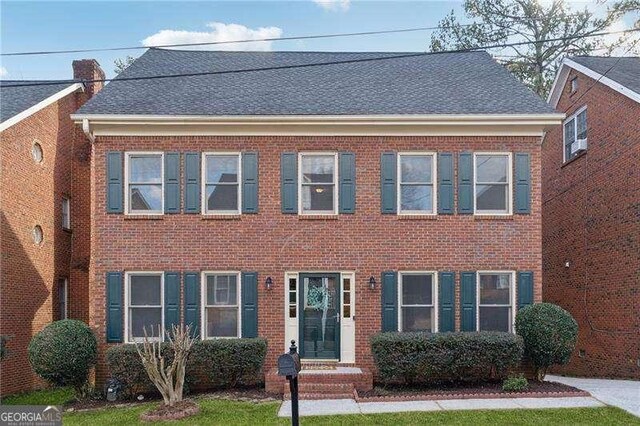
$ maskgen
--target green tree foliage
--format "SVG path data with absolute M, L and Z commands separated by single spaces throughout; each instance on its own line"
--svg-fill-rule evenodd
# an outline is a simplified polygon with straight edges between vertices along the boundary
M 132 56 L 128 55 L 124 58 L 118 58 L 114 60 L 114 64 L 115 66 L 114 71 L 116 74 L 120 74 L 122 72 L 130 65 L 134 62 L 136 58 Z

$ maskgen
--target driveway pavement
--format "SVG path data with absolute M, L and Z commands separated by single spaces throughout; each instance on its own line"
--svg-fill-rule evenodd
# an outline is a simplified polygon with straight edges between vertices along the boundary
M 607 404 L 621 408 L 639 417 L 640 417 L 640 381 L 626 380 L 593 379 L 589 378 L 578 378 L 548 375 L 545 380 L 552 381 L 566 384 L 588 392 L 597 399 Z

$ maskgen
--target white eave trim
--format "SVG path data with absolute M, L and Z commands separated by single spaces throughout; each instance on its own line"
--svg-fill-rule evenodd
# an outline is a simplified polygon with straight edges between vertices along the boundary
M 185 116 L 72 114 L 72 118 L 77 124 L 89 120 L 94 136 L 188 135 L 364 135 L 461 135 L 492 134 L 490 135 L 540 136 L 546 128 L 560 124 L 565 114 L 552 113 L 535 115 L 515 114 L 475 115 L 356 115 L 252 116 Z
M 33 106 L 8 119 L 0 124 L 0 131 L 3 131 L 11 126 L 32 115 L 66 96 L 79 90 L 84 92 L 84 87 L 82 83 L 74 83 L 64 89 L 63 89 Z
M 626 96 L 639 103 L 640 103 L 640 94 L 601 74 L 587 67 L 577 63 L 569 59 L 564 59 L 561 67 L 555 78 L 550 94 L 548 98 L 548 103 L 555 108 L 559 101 L 562 91 L 566 84 L 569 73 L 569 68 L 571 68 Z

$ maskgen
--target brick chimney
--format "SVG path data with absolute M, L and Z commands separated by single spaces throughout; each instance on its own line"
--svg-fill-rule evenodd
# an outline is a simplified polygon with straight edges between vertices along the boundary
M 73 70 L 73 75 L 74 79 L 88 81 L 105 78 L 105 74 L 96 60 L 92 59 L 83 59 L 81 60 L 74 60 L 72 64 Z M 101 90 L 104 85 L 104 82 L 100 81 L 98 82 L 89 82 L 85 83 L 86 89 L 86 93 L 89 98 Z

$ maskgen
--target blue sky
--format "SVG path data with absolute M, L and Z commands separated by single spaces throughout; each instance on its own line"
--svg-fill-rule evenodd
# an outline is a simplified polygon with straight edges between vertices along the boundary
M 141 46 L 146 38 L 148 44 L 191 41 L 304 35 L 434 26 L 453 9 L 461 13 L 461 1 L 367 1 L 345 0 L 247 1 L 214 1 L 202 2 L 180 1 L 113 1 L 105 2 L 77 1 L 57 2 L 3 1 L 0 5 L 0 51 L 5 52 L 127 46 Z M 429 32 L 410 33 L 314 40 L 274 42 L 270 44 L 237 45 L 236 49 L 354 51 L 425 51 L 429 42 Z M 0 77 L 7 79 L 66 79 L 72 77 L 71 60 L 87 58 L 97 59 L 109 77 L 113 77 L 114 59 L 128 55 L 139 56 L 143 50 L 113 52 L 100 52 L 24 57 L 1 57 Z M 584 7 L 585 2 L 580 2 L 578 7 Z

